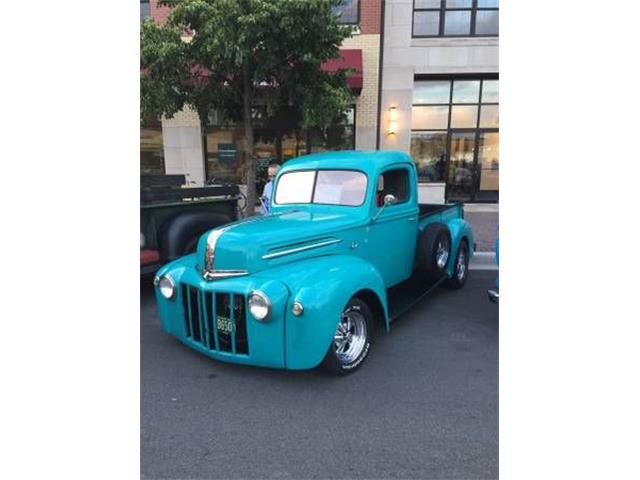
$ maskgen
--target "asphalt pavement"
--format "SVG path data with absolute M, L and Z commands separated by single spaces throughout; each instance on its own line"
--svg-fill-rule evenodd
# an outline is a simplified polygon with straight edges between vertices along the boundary
M 455 292 L 442 287 L 392 324 L 391 333 L 379 335 L 360 371 L 339 379 L 317 370 L 298 372 L 239 366 L 217 362 L 189 349 L 161 330 L 149 281 L 141 284 L 141 478 L 279 478 L 290 479 L 323 478 L 357 478 L 484 479 L 498 478 L 498 307 L 487 300 L 486 289 L 492 287 L 496 271 L 472 271 L 464 288 Z

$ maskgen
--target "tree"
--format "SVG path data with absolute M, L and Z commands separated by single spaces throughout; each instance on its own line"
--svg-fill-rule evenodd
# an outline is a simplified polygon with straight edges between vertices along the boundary
M 255 204 L 254 118 L 253 109 L 257 102 L 265 106 L 267 117 L 274 120 L 290 111 L 298 116 L 304 128 L 327 125 L 349 104 L 350 96 L 343 71 L 332 74 L 322 71 L 321 66 L 327 60 L 338 56 L 341 42 L 351 34 L 351 29 L 339 24 L 332 8 L 342 0 L 167 0 L 160 2 L 173 8 L 165 24 L 159 26 L 149 19 L 141 24 L 141 114 L 155 113 L 171 117 L 186 105 L 196 110 L 204 123 L 214 109 L 225 119 L 242 122 L 246 138 L 246 177 L 248 207 Z

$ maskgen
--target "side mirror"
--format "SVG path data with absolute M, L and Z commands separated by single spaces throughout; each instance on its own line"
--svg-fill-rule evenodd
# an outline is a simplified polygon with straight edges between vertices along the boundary
M 392 194 L 386 194 L 383 199 L 383 204 L 382 206 L 371 220 L 372 223 L 375 223 L 380 215 L 384 210 L 387 206 L 392 205 L 397 203 L 397 198 Z
M 392 194 L 387 194 L 384 196 L 383 203 L 383 208 L 389 205 L 392 205 L 397 203 L 397 198 Z

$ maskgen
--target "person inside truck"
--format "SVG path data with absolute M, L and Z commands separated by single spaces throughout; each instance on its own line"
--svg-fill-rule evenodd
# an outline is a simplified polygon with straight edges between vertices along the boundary
M 273 187 L 273 180 L 278 171 L 280 167 L 278 164 L 271 164 L 268 168 L 268 181 L 265 185 L 262 195 L 260 199 L 261 203 L 261 214 L 266 216 L 269 212 L 271 198 Z

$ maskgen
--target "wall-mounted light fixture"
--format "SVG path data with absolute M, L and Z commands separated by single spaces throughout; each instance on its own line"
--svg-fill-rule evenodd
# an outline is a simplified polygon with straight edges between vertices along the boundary
M 397 133 L 398 125 L 398 112 L 396 107 L 392 106 L 389 110 L 389 118 L 388 135 L 394 135 Z

